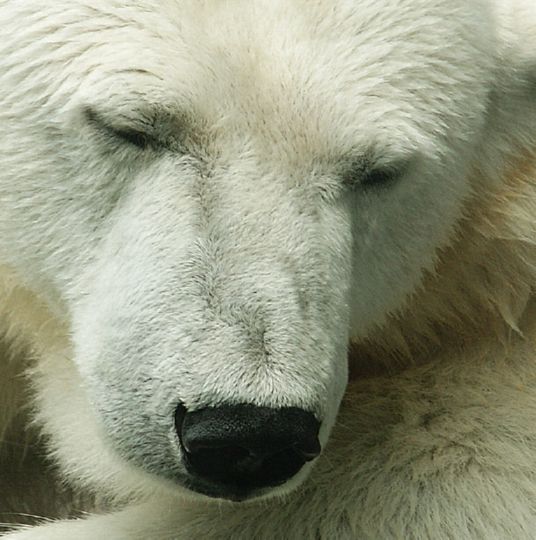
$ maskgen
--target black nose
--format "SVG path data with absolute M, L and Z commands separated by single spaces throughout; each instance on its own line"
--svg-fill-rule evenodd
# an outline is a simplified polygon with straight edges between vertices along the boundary
M 306 462 L 318 456 L 321 448 L 318 439 L 319 423 L 313 414 L 299 408 L 291 407 L 277 409 L 244 404 L 217 407 L 187 412 L 182 405 L 177 408 L 176 427 L 185 456 L 187 470 L 196 477 L 225 489 L 243 491 L 250 491 L 256 488 L 280 485 L 296 474 Z

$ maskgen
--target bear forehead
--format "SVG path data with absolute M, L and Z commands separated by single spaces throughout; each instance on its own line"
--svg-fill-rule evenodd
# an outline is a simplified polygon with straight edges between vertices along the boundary
M 116 0 L 111 3 L 93 5 L 102 15 L 95 18 L 98 32 L 86 33 L 101 51 L 98 66 L 92 65 L 91 75 L 87 78 L 88 94 L 95 94 L 95 86 L 102 85 L 101 99 L 117 109 L 137 107 L 135 102 L 166 103 L 179 114 L 183 111 L 230 136 L 247 133 L 270 144 L 291 140 L 312 154 L 352 151 L 353 146 L 363 146 L 377 138 L 411 140 L 439 129 L 438 116 L 445 122 L 457 99 L 464 100 L 472 91 L 471 82 L 484 87 L 482 72 L 491 56 L 487 38 L 475 37 L 475 33 L 486 34 L 486 25 L 474 14 L 475 4 L 470 7 L 463 1 L 377 0 L 329 2 L 325 0 L 216 1 L 172 0 L 158 3 L 146 0 L 144 10 L 130 9 L 127 2 Z
M 487 9 L 478 10 L 479 2 L 402 0 L 358 0 L 334 2 L 325 0 L 276 0 L 251 2 L 247 0 L 169 0 L 165 2 L 141 1 L 146 9 L 134 9 L 124 0 L 85 6 L 87 0 L 78 0 L 77 5 L 100 14 L 89 21 L 95 28 L 88 28 L 84 12 L 73 8 L 71 31 L 79 34 L 80 27 L 86 28 L 79 40 L 106 50 L 99 60 L 105 65 L 143 68 L 144 64 L 156 75 L 167 79 L 174 71 L 195 73 L 196 67 L 220 80 L 231 80 L 236 87 L 272 82 L 267 90 L 276 91 L 285 80 L 294 80 L 301 74 L 300 88 L 315 74 L 320 79 L 329 77 L 332 91 L 333 83 L 344 85 L 358 81 L 362 89 L 364 80 L 394 81 L 400 89 L 419 74 L 429 82 L 441 67 L 454 66 L 469 68 L 464 62 L 473 61 L 476 52 L 481 62 L 490 54 L 492 27 L 485 24 Z

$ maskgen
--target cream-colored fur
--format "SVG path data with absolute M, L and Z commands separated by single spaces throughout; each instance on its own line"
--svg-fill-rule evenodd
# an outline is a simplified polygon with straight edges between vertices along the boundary
M 118 277 L 103 264 L 92 266 L 89 272 L 61 298 L 61 287 L 48 286 L 47 266 L 38 277 L 6 264 L 0 271 L 0 441 L 20 447 L 20 453 L 3 450 L 0 460 L 0 522 L 27 523 L 24 513 L 63 518 L 89 512 L 83 519 L 55 522 L 6 534 L 6 540 L 191 540 L 362 540 L 533 539 L 536 535 L 536 148 L 536 10 L 530 0 L 479 1 L 487 9 L 493 3 L 498 45 L 481 140 L 471 152 L 459 212 L 452 210 L 453 225 L 436 234 L 443 239 L 429 255 L 431 264 L 423 262 L 417 285 L 406 295 L 393 288 L 396 306 L 377 317 L 372 307 L 366 333 L 357 325 L 348 330 L 350 379 L 334 426 L 321 456 L 299 484 L 268 499 L 237 504 L 195 498 L 123 458 L 107 440 L 106 428 L 97 418 L 87 393 L 92 373 L 85 362 L 74 359 L 79 348 L 80 326 L 92 324 L 87 309 L 77 328 L 59 307 L 83 305 L 92 273 Z M 290 162 L 319 140 L 305 137 L 296 142 L 296 155 L 282 157 L 283 167 L 292 167 Z M 50 462 L 59 466 L 61 479 L 70 483 L 75 493 L 54 487 L 58 480 Z M 113 510 L 107 514 L 95 511 L 94 497 L 109 499 L 100 504 Z M 365 13 L 379 17 L 373 3 L 366 2 Z M 44 462 L 38 455 L 43 444 L 52 460 Z M 246 391 L 264 393 L 266 387 L 253 385 Z M 380 291 L 385 305 L 390 304 L 389 291 Z M 346 4 L 351 13 L 359 9 L 358 2 Z M 35 440 L 36 426 L 43 432 L 44 440 Z M 180 2 L 165 2 L 171 13 Z M 384 9 L 395 9 L 396 2 L 384 2 Z M 97 356 L 97 344 L 84 346 Z M 44 475 L 28 474 L 35 465 Z M 426 238 L 429 229 L 412 231 Z M 362 312 L 349 316 L 354 325 Z M 57 279 L 75 283 L 77 276 Z M 106 307 L 106 295 L 101 291 L 100 302 Z M 159 19 L 153 5 L 147 12 Z M 237 173 L 235 186 L 245 179 Z M 407 212 L 425 212 L 418 206 Z M 416 10 L 427 4 L 415 1 Z M 0 210 L 3 202 L 0 175 Z M 276 404 L 278 387 L 272 386 Z M 35 426 L 27 428 L 28 415 Z M 151 193 L 144 184 L 139 192 Z M 195 4 L 184 2 L 195 13 Z M 15 207 L 6 208 L 16 217 Z

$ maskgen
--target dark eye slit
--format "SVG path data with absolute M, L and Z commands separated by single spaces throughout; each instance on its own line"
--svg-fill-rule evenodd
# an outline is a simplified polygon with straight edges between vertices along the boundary
M 401 175 L 403 172 L 396 168 L 378 167 L 370 170 L 365 173 L 360 183 L 364 187 L 374 187 L 387 186 L 396 181 Z
M 155 141 L 147 134 L 143 132 L 132 129 L 121 129 L 107 126 L 107 129 L 116 136 L 133 145 L 141 149 L 145 149 L 152 143 Z
M 406 172 L 408 165 L 407 161 L 402 161 L 384 165 L 371 165 L 369 160 L 358 160 L 349 166 L 344 178 L 344 182 L 350 189 L 379 189 L 389 187 L 402 177 Z
M 85 115 L 89 123 L 93 124 L 102 131 L 104 131 L 115 137 L 124 141 L 141 149 L 145 149 L 150 146 L 155 146 L 159 143 L 153 136 L 141 130 L 129 127 L 116 127 L 108 122 L 96 111 L 92 108 L 89 107 L 85 109 Z

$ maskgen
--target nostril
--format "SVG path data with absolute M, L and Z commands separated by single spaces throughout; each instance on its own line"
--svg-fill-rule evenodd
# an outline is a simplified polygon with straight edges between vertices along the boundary
M 188 413 L 182 405 L 177 408 L 176 417 L 176 429 L 185 454 L 185 463 L 189 472 L 211 482 L 249 488 L 277 485 L 283 483 L 298 472 L 304 464 L 318 456 L 321 449 L 318 439 L 319 424 L 314 415 L 301 409 L 292 407 L 276 409 L 245 404 L 204 409 Z

